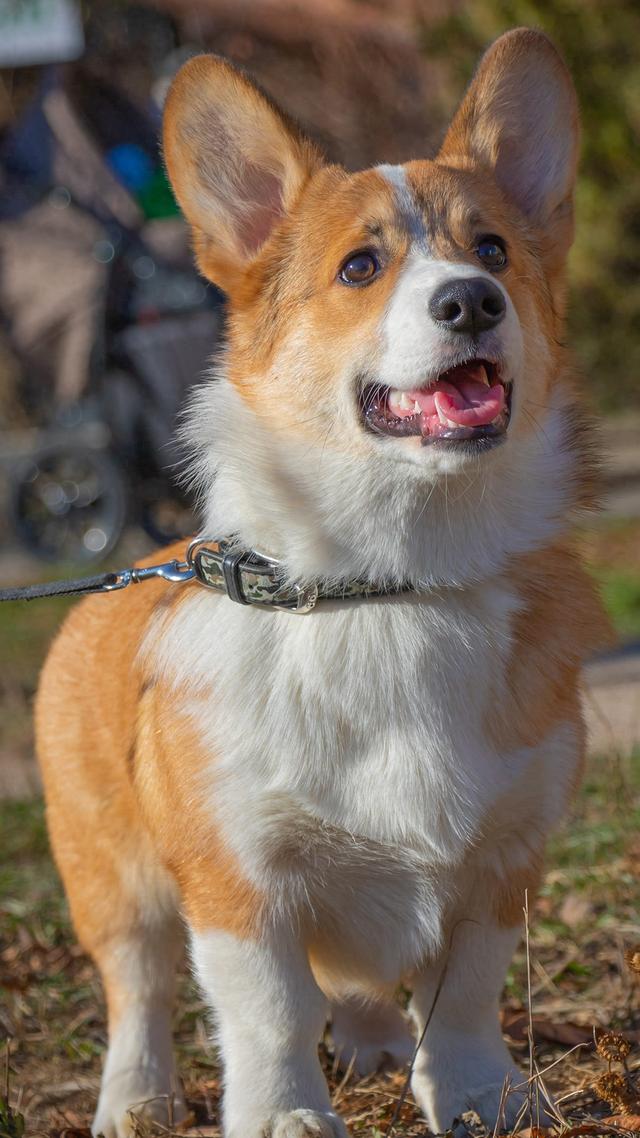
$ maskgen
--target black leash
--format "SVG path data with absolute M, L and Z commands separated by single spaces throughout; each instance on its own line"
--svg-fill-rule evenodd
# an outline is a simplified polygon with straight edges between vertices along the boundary
M 78 595 L 109 590 L 115 586 L 118 576 L 114 573 L 106 573 L 80 579 L 61 581 L 17 587 L 0 588 L 0 601 L 27 601 L 44 597 L 71 595 Z
M 195 575 L 193 568 L 185 562 L 173 561 L 144 568 L 133 568 L 76 579 L 24 586 L 4 588 L 0 589 L 0 602 L 25 601 L 54 596 L 80 596 L 95 593 L 111 592 L 151 578 L 159 578 L 172 582 L 181 582 L 191 580 Z

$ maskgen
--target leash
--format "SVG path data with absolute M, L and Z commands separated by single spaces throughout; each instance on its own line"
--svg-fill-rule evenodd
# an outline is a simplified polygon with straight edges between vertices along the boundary
M 0 601 L 25 601 L 54 596 L 79 596 L 118 590 L 131 584 L 154 578 L 159 578 L 172 582 L 191 580 L 195 574 L 186 563 L 174 560 L 165 563 L 143 568 L 131 568 L 82 578 L 25 586 L 4 588 L 0 589 Z
M 196 539 L 188 545 L 184 561 L 173 560 L 146 567 L 133 567 L 83 578 L 0 589 L 0 601 L 25 601 L 54 596 L 77 596 L 112 592 L 153 579 L 160 579 L 172 584 L 194 582 L 223 594 L 236 603 L 302 614 L 310 613 L 319 600 L 340 600 L 386 596 L 414 590 L 406 585 L 386 587 L 354 580 L 340 586 L 323 588 L 314 583 L 306 584 L 287 579 L 283 563 L 258 551 L 239 547 L 233 539 Z

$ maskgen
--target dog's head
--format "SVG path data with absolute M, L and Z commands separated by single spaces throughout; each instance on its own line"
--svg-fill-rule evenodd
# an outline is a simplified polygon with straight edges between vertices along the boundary
M 520 28 L 503 36 L 488 51 L 434 161 L 421 160 L 351 174 L 324 161 L 313 145 L 246 77 L 220 58 L 194 57 L 178 74 L 167 100 L 164 136 L 166 162 L 177 197 L 193 228 L 197 259 L 204 274 L 226 291 L 229 299 L 229 340 L 224 373 L 245 408 L 275 438 L 347 458 L 351 469 L 385 466 L 402 480 L 408 468 L 432 485 L 449 476 L 499 464 L 505 479 L 556 397 L 560 330 L 564 304 L 563 270 L 573 231 L 572 203 L 578 147 L 578 114 L 574 89 L 563 61 L 544 34 Z

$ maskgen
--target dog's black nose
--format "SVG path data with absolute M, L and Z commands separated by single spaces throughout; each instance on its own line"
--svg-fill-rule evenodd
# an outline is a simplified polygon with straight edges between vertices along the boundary
M 429 310 L 432 317 L 438 324 L 451 331 L 475 336 L 494 327 L 503 319 L 506 309 L 505 299 L 500 289 L 489 280 L 479 276 L 448 281 L 435 292 L 429 302 Z

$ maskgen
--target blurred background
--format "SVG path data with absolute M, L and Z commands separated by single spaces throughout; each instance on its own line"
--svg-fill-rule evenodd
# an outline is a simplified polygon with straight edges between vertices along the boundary
M 521 24 L 544 28 L 564 53 L 576 83 L 583 113 L 583 152 L 577 199 L 577 241 L 571 256 L 569 334 L 591 408 L 600 425 L 605 459 L 602 514 L 575 534 L 600 585 L 620 638 L 620 649 L 587 669 L 587 703 L 592 755 L 607 761 L 563 849 L 565 879 L 549 903 L 556 923 L 594 922 L 593 904 L 576 895 L 576 867 L 615 854 L 618 875 L 597 885 L 610 905 L 620 884 L 620 859 L 637 857 L 638 847 L 619 837 L 631 819 L 640 824 L 640 176 L 640 5 L 631 0 L 108 0 L 0 0 L 0 584 L 19 584 L 128 564 L 158 544 L 193 531 L 192 506 L 176 482 L 175 420 L 186 394 L 224 334 L 224 296 L 194 272 L 186 229 L 164 175 L 158 141 L 164 95 L 174 72 L 191 53 L 218 51 L 249 71 L 330 155 L 354 170 L 380 161 L 398 162 L 434 153 L 483 49 L 502 31 Z M 69 603 L 58 599 L 0 607 L 0 986 L 22 969 L 16 999 L 0 1009 L 0 1032 L 18 1039 L 16 1062 L 35 1118 L 43 1100 L 32 1090 L 69 1075 L 55 1068 L 54 1055 L 81 1058 L 95 1083 L 95 1054 L 80 1054 L 72 1008 L 63 1012 L 65 986 L 74 969 L 91 967 L 79 957 L 55 957 L 70 936 L 46 853 L 32 740 L 31 703 L 43 654 Z M 30 984 L 46 975 L 52 1000 L 30 1004 Z M 61 1035 L 53 1042 L 45 1021 L 61 1013 Z M 638 905 L 637 887 L 619 904 Z M 103 1028 L 97 1020 L 94 1033 L 99 1055 Z M 2 875 L 2 860 L 11 856 L 15 867 Z M 58 1109 L 55 1093 L 42 1117 Z
M 571 262 L 570 336 L 594 412 L 612 417 L 617 501 L 638 514 L 639 447 L 640 382 L 640 182 L 637 159 L 640 124 L 640 11 L 635 3 L 504 0 L 172 0 L 0 0 L 0 524 L 7 549 L 55 564 L 105 560 L 127 533 L 156 544 L 191 530 L 190 506 L 176 486 L 175 414 L 223 332 L 225 299 L 192 268 L 187 234 L 163 171 L 158 140 L 164 94 L 177 67 L 193 52 L 213 49 L 243 66 L 294 116 L 330 156 L 353 168 L 432 154 L 482 50 L 500 31 L 523 22 L 547 29 L 568 59 L 584 111 L 584 149 L 578 193 L 578 238 Z

